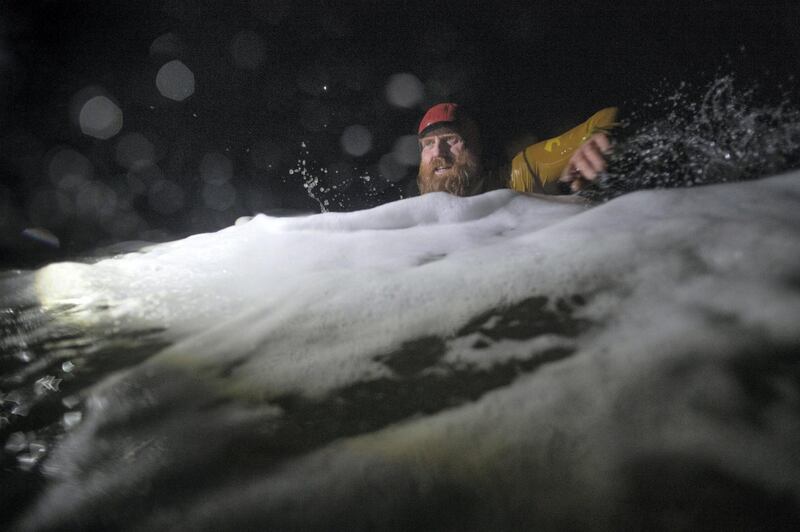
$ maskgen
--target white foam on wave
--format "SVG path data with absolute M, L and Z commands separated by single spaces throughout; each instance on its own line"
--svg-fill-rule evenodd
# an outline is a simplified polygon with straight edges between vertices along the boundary
M 795 333 L 792 316 L 800 315 L 800 301 L 784 289 L 785 280 L 800 268 L 798 176 L 794 174 L 760 181 L 684 190 L 639 192 L 594 208 L 498 191 L 467 199 L 436 193 L 353 213 L 328 213 L 298 218 L 256 217 L 248 223 L 91 264 L 54 264 L 38 272 L 37 288 L 44 304 L 80 303 L 86 323 L 112 321 L 118 326 L 165 326 L 176 343 L 155 361 L 181 360 L 181 364 L 211 366 L 246 357 L 246 363 L 236 370 L 240 387 L 253 393 L 299 391 L 314 395 L 386 370 L 370 359 L 410 339 L 430 335 L 448 336 L 476 314 L 535 295 L 558 297 L 574 294 L 594 294 L 586 316 L 606 326 L 584 348 L 627 351 L 626 345 L 658 346 L 673 330 L 680 331 L 674 340 L 712 344 L 727 332 L 704 323 L 721 315 L 782 337 Z
M 146 503 L 137 523 L 143 529 L 181 526 L 211 530 L 218 524 L 279 528 L 364 529 L 414 521 L 440 493 L 464 495 L 474 529 L 620 529 L 619 516 L 637 516 L 636 495 L 670 496 L 672 490 L 693 489 L 693 480 L 711 478 L 798 497 L 800 472 L 795 443 L 800 436 L 792 374 L 780 371 L 785 351 L 800 345 L 800 172 L 758 181 L 631 194 L 592 208 L 497 191 L 468 199 L 434 193 L 360 212 L 282 219 L 259 216 L 245 224 L 91 264 L 55 264 L 37 272 L 38 295 L 47 306 L 75 303 L 73 318 L 101 327 L 167 326 L 174 344 L 142 364 L 104 380 L 93 391 L 81 423 L 63 439 L 46 465 L 51 482 L 23 525 L 24 530 L 96 513 L 99 520 L 116 516 L 104 493 L 120 508 L 143 499 L 124 494 L 155 491 L 162 474 L 224 467 L 229 452 L 253 453 L 252 475 L 192 478 L 179 499 Z M 577 293 L 587 302 L 566 313 L 590 324 L 573 334 L 510 335 L 481 350 L 471 334 L 452 335 L 478 315 L 539 297 L 550 309 Z M 442 364 L 431 360 L 423 371 L 457 372 L 461 364 L 470 370 L 458 378 L 422 381 L 433 412 L 421 415 L 405 412 L 403 386 L 422 386 L 380 360 L 385 353 L 413 356 L 403 343 L 433 336 L 447 343 Z M 533 360 L 552 346 L 566 347 L 569 356 L 517 373 L 463 401 L 439 403 L 437 388 L 492 376 L 487 370 L 513 360 Z M 376 426 L 327 436 L 316 409 L 345 425 L 370 419 L 369 406 L 391 409 Z M 753 400 L 736 364 L 759 364 L 753 383 L 769 388 L 772 403 Z M 272 432 L 284 422 L 300 434 L 285 458 L 281 455 L 286 436 Z M 346 394 L 348 384 L 372 389 L 364 400 Z M 308 411 L 280 399 L 299 396 L 312 400 Z M 532 327 L 543 316 L 535 310 L 518 318 Z M 276 437 L 279 467 L 272 466 L 269 440 Z M 375 377 L 388 377 L 381 388 L 369 388 Z

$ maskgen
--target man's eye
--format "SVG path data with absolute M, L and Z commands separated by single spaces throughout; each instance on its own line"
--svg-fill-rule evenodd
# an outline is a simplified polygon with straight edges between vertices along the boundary
M 447 139 L 447 141 L 450 146 L 454 146 L 462 141 L 461 137 L 457 136 L 452 136 Z

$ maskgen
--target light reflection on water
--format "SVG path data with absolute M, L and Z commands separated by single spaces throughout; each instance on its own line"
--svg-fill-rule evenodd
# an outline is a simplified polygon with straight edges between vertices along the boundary
M 166 345 L 160 334 L 164 330 L 156 328 L 134 331 L 111 325 L 93 326 L 86 320 L 87 309 L 75 304 L 60 304 L 49 308 L 34 298 L 34 272 L 5 272 L 0 280 L 0 292 L 3 296 L 0 314 L 0 441 L 4 442 L 3 467 L 8 469 L 15 461 L 22 470 L 33 470 L 63 433 L 76 425 L 81 419 L 81 405 L 86 391 L 103 377 L 113 372 L 141 362 Z M 106 309 L 98 308 L 94 311 L 101 315 Z

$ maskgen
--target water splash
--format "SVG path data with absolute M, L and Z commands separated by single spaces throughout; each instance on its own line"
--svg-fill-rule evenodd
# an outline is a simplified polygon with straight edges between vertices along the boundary
M 683 82 L 671 96 L 661 97 L 645 104 L 628 118 L 621 129 L 624 138 L 618 141 L 610 158 L 608 171 L 599 177 L 596 185 L 582 192 L 583 196 L 596 200 L 607 200 L 627 192 L 642 189 L 687 187 L 725 182 L 747 180 L 775 174 L 800 166 L 800 111 L 785 94 L 779 104 L 759 103 L 760 92 L 754 85 L 744 90 L 737 89 L 733 75 L 719 77 L 709 84 L 701 99 L 693 96 L 694 88 Z M 645 122 L 645 116 L 657 114 L 662 118 Z
M 376 177 L 372 175 L 370 171 L 360 170 L 355 167 L 349 167 L 347 172 L 342 172 L 338 169 L 331 169 L 321 166 L 314 161 L 306 142 L 301 142 L 302 151 L 293 168 L 288 170 L 288 180 L 294 180 L 299 176 L 306 193 L 319 207 L 320 212 L 345 211 L 375 206 L 386 201 L 381 198 L 384 189 L 391 188 L 400 199 L 403 195 L 398 186 L 380 176 Z

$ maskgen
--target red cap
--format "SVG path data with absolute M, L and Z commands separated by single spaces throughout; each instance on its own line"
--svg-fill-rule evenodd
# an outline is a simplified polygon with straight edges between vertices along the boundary
M 425 130 L 434 125 L 441 123 L 454 123 L 466 119 L 468 120 L 463 111 L 461 111 L 459 105 L 454 103 L 440 103 L 430 108 L 425 114 L 420 122 L 418 129 L 418 134 L 421 135 Z

